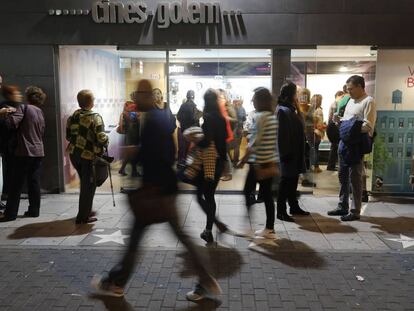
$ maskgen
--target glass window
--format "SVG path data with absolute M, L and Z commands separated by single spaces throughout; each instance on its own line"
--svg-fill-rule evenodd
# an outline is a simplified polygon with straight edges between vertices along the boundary
M 389 128 L 392 129 L 395 127 L 395 119 L 394 118 L 390 118 L 389 121 Z

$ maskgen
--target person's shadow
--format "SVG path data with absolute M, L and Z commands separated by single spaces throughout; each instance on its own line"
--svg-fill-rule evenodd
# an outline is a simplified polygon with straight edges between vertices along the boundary
M 107 296 L 98 294 L 91 294 L 90 293 L 89 298 L 102 301 L 107 311 L 134 311 L 134 309 L 132 305 L 123 297 L 122 298 L 112 297 Z
M 300 229 L 312 232 L 328 234 L 337 233 L 355 233 L 359 231 L 350 225 L 345 223 L 341 221 L 339 217 L 337 218 L 330 217 L 324 216 L 318 213 L 312 213 L 313 221 L 309 221 L 309 218 L 301 217 L 295 217 L 295 223 L 299 225 Z M 320 228 L 323 227 L 323 230 Z
M 232 248 L 228 248 L 220 246 L 214 247 L 208 247 L 196 246 L 196 251 L 199 256 L 203 262 L 206 266 L 208 271 L 216 278 L 219 279 L 229 277 L 235 274 L 240 270 L 243 260 L 240 254 L 236 249 Z M 187 252 L 183 252 L 176 255 L 183 259 L 183 268 L 180 273 L 180 277 L 186 278 L 191 277 L 197 275 L 193 267 L 191 258 Z
M 29 224 L 16 228 L 14 232 L 8 235 L 8 239 L 23 239 L 41 237 L 56 237 L 71 236 L 88 234 L 92 231 L 93 225 L 89 224 L 76 225 L 74 217 L 69 219 L 52 221 L 48 222 L 35 223 Z
M 248 247 L 252 251 L 258 253 L 270 259 L 295 268 L 305 268 L 320 269 L 326 266 L 326 261 L 320 254 L 303 242 L 283 238 L 272 241 L 269 240 L 265 243 L 253 243 Z
M 385 217 L 364 216 L 363 215 L 359 221 L 373 224 L 373 227 L 380 230 L 391 234 L 393 233 L 397 233 L 414 232 L 414 218 L 401 216 L 395 218 Z

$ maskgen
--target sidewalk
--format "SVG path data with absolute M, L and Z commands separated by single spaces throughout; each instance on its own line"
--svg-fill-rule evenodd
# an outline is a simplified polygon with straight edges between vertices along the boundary
M 327 216 L 326 211 L 336 205 L 336 197 L 300 197 L 301 205 L 312 213 L 312 217 L 297 218 L 297 223 L 276 222 L 277 241 L 259 239 L 249 240 L 228 235 L 217 235 L 218 243 L 207 247 L 198 236 L 204 225 L 205 217 L 192 195 L 181 195 L 178 200 L 184 228 L 189 231 L 211 271 L 218 278 L 223 290 L 223 302 L 219 310 L 414 310 L 414 206 L 411 200 L 400 201 L 399 204 L 390 202 L 370 202 L 365 208 L 360 222 L 342 223 L 336 218 Z M 126 299 L 113 299 L 91 294 L 89 283 L 93 274 L 106 272 L 115 264 L 128 240 L 128 229 L 131 218 L 124 195 L 116 195 L 117 206 L 113 208 L 111 195 L 98 195 L 95 200 L 99 221 L 93 225 L 75 226 L 73 219 L 77 211 L 78 195 L 48 195 L 42 199 L 41 217 L 34 219 L 20 218 L 14 222 L 0 224 L 0 269 L 2 277 L 0 283 L 0 310 L 212 310 L 217 308 L 210 301 L 197 305 L 185 301 L 185 293 L 194 286 L 195 279 L 183 248 L 166 225 L 155 225 L 148 230 L 142 242 L 142 251 L 133 277 L 126 290 Z M 236 231 L 255 230 L 264 226 L 264 205 L 256 205 L 250 220 L 246 215 L 242 197 L 235 195 L 217 195 L 218 215 Z M 28 203 L 23 199 L 20 211 L 24 212 Z
M 303 208 L 311 212 L 311 217 L 296 217 L 296 223 L 283 222 L 276 220 L 275 229 L 279 239 L 277 244 L 283 244 L 283 249 L 310 250 L 344 250 L 387 251 L 391 250 L 414 251 L 414 242 L 409 239 L 414 237 L 414 202 L 408 199 L 402 204 L 382 202 L 371 202 L 363 206 L 361 221 L 343 223 L 336 217 L 327 216 L 326 212 L 336 206 L 336 197 L 324 197 L 302 196 L 299 201 Z M 112 206 L 111 195 L 97 195 L 94 202 L 94 208 L 98 213 L 98 222 L 90 225 L 78 226 L 74 225 L 74 218 L 77 212 L 78 195 L 47 195 L 42 200 L 41 216 L 37 218 L 19 218 L 15 222 L 0 223 L 0 246 L 61 246 L 84 247 L 121 247 L 126 242 L 132 216 L 128 209 L 125 195 L 119 194 L 116 198 L 116 207 Z M 252 218 L 247 217 L 242 196 L 234 195 L 217 195 L 217 215 L 234 230 L 242 232 L 253 231 L 264 227 L 265 213 L 263 204 L 254 205 Z M 186 229 L 200 246 L 205 245 L 198 237 L 205 224 L 205 216 L 199 207 L 193 195 L 179 195 L 177 204 L 182 215 L 181 225 Z M 151 226 L 141 245 L 149 247 L 161 247 L 169 249 L 177 249 L 182 248 L 166 224 Z M 251 241 L 225 234 L 217 235 L 218 245 L 240 249 L 246 249 Z M 21 214 L 26 210 L 28 201 L 23 199 L 19 210 Z M 395 241 L 401 238 L 404 242 Z

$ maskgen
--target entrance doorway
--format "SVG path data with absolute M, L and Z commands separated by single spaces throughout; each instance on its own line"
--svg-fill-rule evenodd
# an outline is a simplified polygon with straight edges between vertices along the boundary
M 77 108 L 76 97 L 77 92 L 82 89 L 90 89 L 94 92 L 96 100 L 94 109 L 102 115 L 110 140 L 109 153 L 115 157 L 112 174 L 116 189 L 136 187 L 140 181 L 133 173 L 131 163 L 127 163 L 124 174 L 119 174 L 122 164 L 121 153 L 125 144 L 125 134 L 118 134 L 117 129 L 125 104 L 129 100 L 138 80 L 147 79 L 162 92 L 164 101 L 175 116 L 189 91 L 194 91 L 194 101 L 201 112 L 203 108 L 203 94 L 209 88 L 221 89 L 225 90 L 231 102 L 242 102 L 247 115 L 253 111 L 251 100 L 255 88 L 260 86 L 270 88 L 272 84 L 271 73 L 272 50 L 268 49 L 184 49 L 155 51 L 143 50 L 121 50 L 111 46 L 61 46 L 60 51 L 60 80 L 61 114 L 63 133 L 67 117 Z M 301 88 L 309 89 L 307 101 L 310 106 L 313 95 L 320 94 L 322 98 L 323 123 L 328 124 L 329 112 L 336 91 L 340 90 L 349 76 L 355 74 L 363 75 L 367 81 L 367 90 L 370 95 L 374 95 L 376 55 L 367 47 L 325 47 L 309 50 L 291 50 L 291 76 L 285 78 L 294 82 Z M 321 139 L 318 152 L 321 172 L 317 173 L 313 171 L 316 152 L 314 148 L 310 148 L 309 161 L 309 172 L 301 178 L 311 183 L 298 186 L 300 191 L 320 195 L 337 195 L 339 187 L 337 172 L 325 170 L 330 148 L 330 143 L 325 134 Z M 220 182 L 218 191 L 239 192 L 243 190 L 246 170 L 233 169 L 231 180 Z M 66 192 L 79 191 L 77 174 L 70 163 L 69 158 L 64 149 L 64 171 Z M 242 156 L 246 146 L 246 124 L 244 124 L 244 133 L 240 146 Z M 110 190 L 108 182 L 97 190 L 105 192 Z M 181 189 L 192 190 L 191 186 L 183 184 Z M 180 138 L 177 130 L 176 141 L 178 147 Z M 139 176 L 140 169 L 138 164 L 137 168 Z

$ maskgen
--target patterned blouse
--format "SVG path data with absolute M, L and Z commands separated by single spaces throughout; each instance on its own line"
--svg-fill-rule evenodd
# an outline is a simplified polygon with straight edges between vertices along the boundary
M 104 131 L 104 123 L 102 118 L 99 114 L 89 110 L 79 109 L 74 112 L 72 116 L 68 118 L 66 129 L 66 138 L 69 142 L 68 151 L 71 154 L 75 154 L 80 155 L 81 158 L 88 160 L 93 160 L 97 155 L 101 155 L 104 151 L 104 147 L 108 146 L 108 137 Z

